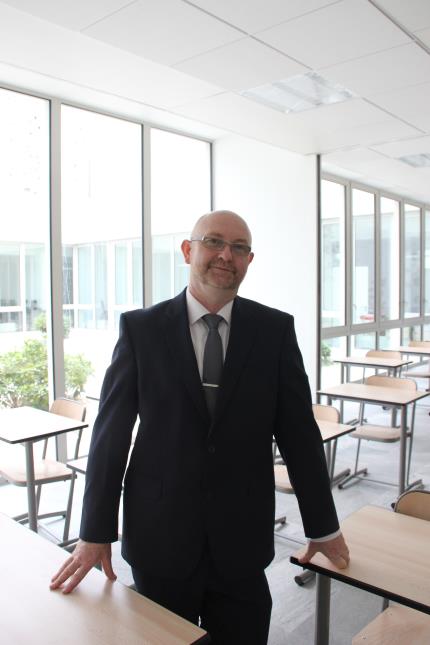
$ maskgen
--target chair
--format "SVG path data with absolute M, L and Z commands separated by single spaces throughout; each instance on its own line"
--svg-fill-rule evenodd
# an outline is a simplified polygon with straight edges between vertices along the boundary
M 36 498 L 36 506 L 39 519 L 60 516 L 65 518 L 63 534 L 63 543 L 68 541 L 75 480 L 77 475 L 63 463 L 46 457 L 49 439 L 44 440 L 41 458 L 34 458 L 35 483 L 37 487 Z M 70 485 L 67 506 L 65 510 L 39 514 L 42 485 L 61 481 L 70 481 Z M 11 484 L 23 487 L 27 486 L 26 470 L 24 461 L 0 459 L 0 475 Z M 85 421 L 86 408 L 83 402 L 58 397 L 51 405 L 50 412 L 80 421 Z M 79 450 L 83 429 L 76 431 L 77 436 L 73 458 L 76 459 L 79 455 Z M 28 514 L 26 513 L 13 518 L 18 521 L 24 523 L 28 521 Z
M 275 450 L 274 457 L 275 490 L 285 494 L 294 494 L 294 490 L 288 476 L 287 470 L 284 463 L 279 463 L 277 454 Z M 337 423 L 339 422 L 339 411 L 334 406 L 315 404 L 312 407 L 315 419 L 320 420 L 331 421 Z M 275 519 L 275 524 L 286 525 L 286 516 L 282 516 L 279 518 Z M 334 456 L 333 458 L 332 469 L 334 468 Z
M 385 600 L 383 611 L 353 638 L 352 645 L 409 645 L 428 645 L 430 641 L 430 616 L 401 605 L 389 605 Z M 430 491 L 408 491 L 399 497 L 394 508 L 395 512 L 430 521 Z
M 349 482 L 360 479 L 362 475 L 367 475 L 367 467 L 358 469 L 361 440 L 389 443 L 400 441 L 401 433 L 401 429 L 395 423 L 395 408 L 392 409 L 391 426 L 382 425 L 364 424 L 364 416 L 365 404 L 361 404 L 359 424 L 356 430 L 350 433 L 350 436 L 358 440 L 354 471 L 348 476 L 338 485 L 340 489 L 344 489 Z M 365 383 L 369 385 L 373 385 L 382 387 L 403 389 L 416 391 L 417 387 L 414 380 L 407 378 L 397 378 L 378 375 L 374 375 L 366 378 Z M 406 479 L 408 487 L 412 447 L 414 422 L 415 416 L 415 402 L 412 406 L 412 411 L 409 428 L 407 432 L 409 444 Z M 388 482 L 383 482 L 368 478 L 369 481 L 380 483 L 391 484 Z M 418 485 L 421 482 L 415 482 L 414 485 Z M 387 409 L 385 405 L 383 409 Z
M 428 369 L 421 371 L 411 371 L 415 364 L 408 366 L 408 370 L 407 375 L 412 378 L 423 378 L 430 379 L 430 364 L 428 361 L 426 364 Z M 410 341 L 408 345 L 410 347 L 414 347 L 418 348 L 421 347 L 426 348 L 430 348 L 430 341 Z

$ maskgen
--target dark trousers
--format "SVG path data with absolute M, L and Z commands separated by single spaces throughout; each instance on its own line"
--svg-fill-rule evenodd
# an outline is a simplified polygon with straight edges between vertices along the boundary
M 165 579 L 131 568 L 136 588 L 138 592 L 193 623 L 199 625 L 210 634 L 212 645 L 266 645 L 268 638 L 272 601 L 264 571 L 251 577 L 239 580 L 226 580 L 216 571 L 207 551 L 198 566 L 189 578 L 182 580 Z

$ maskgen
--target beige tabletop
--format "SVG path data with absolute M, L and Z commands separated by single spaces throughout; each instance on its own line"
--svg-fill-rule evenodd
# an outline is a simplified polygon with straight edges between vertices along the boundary
M 50 579 L 67 557 L 67 553 L 55 545 L 0 513 L 0 608 L 0 641 L 5 644 L 22 645 L 164 645 L 183 645 L 207 640 L 203 630 L 147 599 L 118 582 L 110 583 L 100 571 L 93 569 L 72 594 L 65 596 L 59 591 L 49 591 Z
M 330 398 L 344 398 L 344 399 L 395 405 L 398 406 L 405 406 L 429 395 L 428 392 L 419 390 L 415 391 L 369 385 L 358 383 L 345 383 L 340 385 L 319 389 L 318 394 L 327 396 Z
M 350 356 L 337 359 L 333 359 L 333 362 L 348 365 L 379 368 L 395 369 L 412 363 L 412 361 L 399 358 L 400 359 L 393 358 L 358 356 Z
M 14 444 L 29 441 L 34 441 L 78 429 L 88 427 L 87 423 L 31 407 L 24 406 L 16 408 L 9 408 L 0 410 L 0 439 L 6 442 Z
M 330 588 L 330 577 L 400 603 L 430 615 L 430 559 L 429 555 L 430 535 L 430 522 L 397 513 L 390 510 L 373 506 L 365 506 L 350 516 L 340 524 L 350 551 L 350 565 L 345 569 L 338 569 L 322 553 L 317 553 L 306 567 L 318 573 L 317 582 L 315 645 L 329 645 Z M 304 550 L 300 550 L 291 557 L 291 562 L 298 564 L 298 558 Z
M 430 356 L 430 347 L 422 346 L 401 346 L 395 351 L 399 351 L 403 354 L 406 354 L 422 356 L 427 357 L 425 356 Z
M 317 422 L 321 433 L 322 439 L 324 443 L 331 441 L 349 433 L 353 431 L 357 427 L 353 425 L 344 424 L 328 421 L 318 419 Z

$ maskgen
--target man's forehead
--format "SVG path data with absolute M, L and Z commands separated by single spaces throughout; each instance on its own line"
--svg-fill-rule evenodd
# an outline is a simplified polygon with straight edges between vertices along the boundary
M 197 225 L 197 232 L 203 236 L 227 237 L 232 241 L 240 241 L 249 242 L 251 237 L 249 230 L 245 222 L 240 217 L 224 217 L 217 215 L 202 219 Z

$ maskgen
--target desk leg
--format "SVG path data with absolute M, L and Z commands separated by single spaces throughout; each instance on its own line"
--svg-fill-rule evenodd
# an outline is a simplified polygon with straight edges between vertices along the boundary
M 32 440 L 25 443 L 26 463 L 27 491 L 28 505 L 29 528 L 37 533 L 37 514 L 36 501 L 35 478 L 34 467 L 33 444 Z
M 406 452 L 407 430 L 407 406 L 403 405 L 401 408 L 401 432 L 400 436 L 399 475 L 399 489 L 398 491 L 400 496 L 405 490 L 406 484 L 405 485 L 406 473 Z
M 330 599 L 331 579 L 327 576 L 321 574 L 317 574 L 316 589 L 316 602 L 315 635 L 315 645 L 328 645 L 329 643 L 330 606 Z

